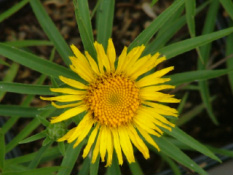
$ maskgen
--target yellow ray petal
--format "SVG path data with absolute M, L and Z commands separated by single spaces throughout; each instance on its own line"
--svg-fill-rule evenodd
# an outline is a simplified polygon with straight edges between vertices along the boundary
M 149 62 L 148 61 L 151 57 L 151 55 L 149 54 L 141 58 L 135 63 L 133 67 L 130 67 L 132 68 L 128 70 L 127 75 L 131 77 L 134 73 L 135 75 L 135 72 L 137 72 L 141 69 L 143 69 L 143 66 L 147 63 L 145 62 Z
M 49 97 L 40 97 L 40 99 L 48 101 L 52 101 L 65 102 L 72 102 L 76 101 L 83 100 L 83 98 L 86 96 L 80 95 L 59 95 L 61 96 Z
M 92 159 L 91 163 L 93 163 L 94 164 L 96 160 L 99 153 L 100 147 L 100 134 L 97 138 L 97 139 L 94 150 L 93 151 Z
M 122 68 L 122 71 L 126 71 L 124 72 L 128 73 L 128 70 L 132 68 L 130 67 L 134 67 L 135 62 L 138 60 L 145 48 L 145 46 L 143 45 L 141 46 L 139 46 L 134 48 L 127 54 L 126 61 Z
M 154 55 L 149 59 L 148 60 L 144 65 L 140 67 L 136 73 L 135 71 L 133 75 L 132 73 L 132 78 L 135 79 L 136 79 L 141 75 L 149 71 L 153 68 L 157 66 L 157 65 L 167 59 L 164 57 L 158 58 L 157 60 L 157 56 L 156 54 Z
M 77 74 L 84 80 L 87 82 L 89 82 L 89 83 L 93 81 L 94 80 L 94 76 L 89 73 L 86 72 L 88 72 L 87 69 L 86 69 L 81 66 L 75 67 L 77 66 L 71 65 L 70 64 L 70 69 Z
M 139 126 L 145 130 L 149 133 L 153 135 L 158 136 L 162 134 L 164 132 L 154 124 L 153 119 L 152 121 L 150 116 L 147 115 L 149 114 L 144 113 L 143 115 L 143 112 L 140 116 L 139 114 L 137 115 L 133 118 L 133 122 L 134 122 L 136 126 Z
M 86 50 L 85 52 L 86 58 L 87 58 L 90 64 L 93 71 L 98 75 L 100 75 L 100 74 L 97 63 L 95 61 Z
M 94 142 L 96 138 L 99 128 L 99 124 L 98 123 L 92 132 L 88 140 L 88 142 L 85 148 L 84 149 L 82 157 L 85 158 L 88 154 L 90 150 L 90 149 Z
M 177 117 L 178 115 L 178 111 L 176 109 L 168 107 L 169 106 L 162 105 L 157 103 L 149 102 L 143 102 L 143 103 L 148 105 L 151 106 L 154 111 L 156 111 L 156 113 L 164 115 L 172 116 Z
M 72 94 L 76 95 L 81 94 L 86 94 L 86 91 L 76 90 L 69 88 L 50 88 L 50 91 L 55 92 L 67 94 Z
M 76 103 L 61 105 L 57 105 L 57 104 L 53 102 L 51 103 L 53 107 L 54 106 L 56 108 L 60 108 L 58 109 L 63 108 L 68 108 L 72 107 L 79 106 L 83 103 L 81 102 Z
M 121 73 L 122 72 L 122 68 L 126 61 L 127 50 L 127 46 L 126 48 L 125 46 L 122 52 L 118 58 L 118 63 L 116 71 L 116 73 Z
M 146 131 L 140 127 L 137 127 L 138 130 L 148 143 L 155 147 L 159 152 L 160 150 L 160 149 L 156 143 Z
M 143 155 L 145 159 L 148 159 L 150 157 L 148 148 L 147 147 L 143 141 L 139 136 L 137 133 L 136 129 L 131 125 L 129 125 L 128 127 L 129 133 L 128 131 L 129 135 L 129 136 L 132 142 Z
M 73 108 L 72 108 L 68 110 L 67 110 L 60 115 L 56 117 L 54 117 L 51 119 L 51 123 L 56 123 L 66 120 L 79 114 L 85 111 L 86 109 L 87 111 L 87 107 L 83 105 Z
M 105 128 L 107 129 L 106 132 L 107 147 L 107 153 L 108 153 L 106 166 L 105 167 L 111 166 L 112 162 L 113 152 L 113 142 L 111 130 L 109 128 Z
M 123 126 L 121 127 L 119 127 L 118 130 L 119 137 L 120 141 L 121 147 L 129 163 L 135 162 L 134 153 L 133 154 L 133 149 L 130 139 L 128 135 L 128 133 L 125 127 Z
M 99 138 L 100 136 L 100 156 L 103 163 L 105 161 L 105 157 L 107 149 L 108 140 L 106 139 L 108 139 L 107 135 L 108 135 L 107 131 L 106 126 L 102 125 L 104 126 L 101 126 L 100 131 Z
M 107 54 L 108 58 L 109 58 L 111 71 L 115 71 L 115 63 L 114 65 L 116 58 L 116 53 L 114 45 L 111 38 L 108 40 Z
M 120 142 L 119 137 L 119 135 L 117 129 L 113 128 L 111 129 L 113 137 L 113 142 L 114 146 L 118 159 L 119 164 L 122 165 L 123 163 L 123 159 L 122 155 Z
M 73 134 L 72 134 L 68 140 L 68 143 L 70 143 L 74 141 L 76 139 L 81 135 L 82 135 L 82 133 L 86 126 L 90 124 L 88 123 L 94 124 L 92 123 L 93 121 L 93 120 L 90 113 L 87 113 L 80 122 L 76 128 L 76 129 Z
M 153 94 L 154 92 L 163 90 L 168 89 L 173 89 L 176 87 L 172 85 L 158 85 L 156 86 L 152 86 L 144 87 L 140 89 L 140 93 L 147 94 L 151 94 L 149 93 Z
M 77 139 L 77 140 L 73 146 L 73 148 L 77 147 L 83 140 L 88 134 L 92 127 L 94 123 L 94 120 L 90 120 L 85 126 L 84 128 L 83 126 L 83 129 L 81 133 Z
M 151 79 L 153 78 L 148 78 L 148 76 L 146 76 L 144 77 L 138 81 L 136 83 L 137 87 L 142 87 L 155 85 L 160 84 L 167 82 L 171 80 L 170 78 L 155 78 Z
M 70 130 L 62 137 L 57 140 L 59 142 L 61 142 L 69 139 L 69 138 L 74 132 L 76 128 L 75 126 L 74 128 L 73 128 Z
M 108 58 L 104 50 L 103 45 L 96 42 L 95 41 L 94 45 L 97 52 L 97 55 L 98 61 L 100 60 L 108 73 L 110 72 L 110 63 Z
M 80 82 L 72 79 L 61 76 L 59 76 L 59 79 L 65 83 L 66 84 L 72 87 L 79 89 L 86 89 L 89 87 Z
M 169 99 L 173 97 L 175 95 L 166 94 L 159 92 L 152 92 L 154 93 L 144 91 L 140 91 L 140 96 L 142 100 L 156 101 L 161 102 L 165 102 L 167 98 L 168 99 Z

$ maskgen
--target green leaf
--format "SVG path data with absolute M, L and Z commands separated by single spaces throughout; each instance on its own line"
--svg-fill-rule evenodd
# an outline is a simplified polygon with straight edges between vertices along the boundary
M 60 152 L 64 157 L 65 153 L 65 146 L 64 142 L 58 142 L 58 147 Z
M 107 173 L 107 175 L 121 175 L 121 171 L 119 165 L 117 157 L 115 152 L 114 151 L 113 156 L 112 164 L 109 168 L 108 166 Z
M 91 163 L 90 168 L 90 175 L 98 175 L 98 171 L 99 167 L 100 156 L 98 155 L 96 160 L 94 164 Z
M 37 18 L 43 30 L 47 35 L 50 40 L 51 41 L 52 41 L 58 52 L 59 53 L 66 64 L 66 65 L 70 65 L 71 63 L 70 59 L 69 61 L 69 56 L 72 56 L 73 54 L 71 51 L 71 50 L 60 33 L 59 32 L 55 25 L 52 21 L 51 19 L 46 12 L 39 0 L 33 0 L 29 2 L 31 3 L 30 4 L 33 10 L 33 11 Z
M 0 105 L 0 112 L 2 116 L 9 116 L 18 115 L 24 117 L 34 117 L 40 113 L 40 111 L 38 111 L 38 108 L 32 107 L 23 107 L 16 105 Z
M 219 1 L 217 0 L 213 0 L 210 5 L 206 18 L 204 25 L 204 27 L 202 33 L 203 35 L 209 33 L 210 33 L 214 30 L 216 22 L 217 15 L 219 7 Z M 206 81 L 202 81 L 200 82 L 199 83 L 199 87 L 202 100 L 204 103 L 209 116 L 213 123 L 217 125 L 218 123 L 217 119 L 213 112 L 212 106 L 210 103 L 210 95 L 209 91 L 208 82 Z M 200 48 L 200 57 L 204 60 L 202 61 L 198 60 L 198 69 L 201 70 L 206 69 L 206 65 L 208 64 L 208 60 L 210 56 L 211 44 L 211 43 L 205 45 Z
M 41 40 L 21 40 L 23 41 L 19 40 L 15 40 L 17 41 L 8 41 L 4 43 L 14 47 L 20 47 L 18 48 L 24 47 L 39 46 L 53 46 L 53 43 L 51 41 Z
M 94 39 L 92 30 L 91 21 L 89 10 L 88 1 L 84 0 L 83 1 L 77 0 L 73 0 L 74 5 L 75 9 L 75 14 L 78 27 L 80 34 L 85 50 L 89 52 L 90 55 L 94 58 L 96 58 L 96 52 L 93 43 L 94 43 Z
M 233 45 L 233 34 L 232 34 L 228 36 L 226 40 L 226 54 L 229 58 L 230 55 L 230 57 L 231 58 L 227 59 L 227 68 L 232 69 L 233 69 L 233 49 L 232 51 Z M 228 73 L 228 78 L 231 88 L 233 94 L 233 72 L 229 72 L 231 73 Z
M 115 0 L 102 0 L 100 3 L 100 4 L 97 11 L 97 41 L 103 45 L 106 51 L 107 48 L 108 40 L 110 38 L 111 38 L 114 14 Z
M 184 1 L 185 0 L 180 0 L 176 1 L 160 15 L 144 30 L 140 33 L 136 39 L 130 44 L 129 49 L 130 50 L 135 47 L 143 44 L 146 45 L 149 41 L 165 22 L 171 17 L 172 17 L 175 12 L 183 5 Z
M 23 0 L 18 3 L 13 5 L 11 8 L 4 12 L 0 14 L 0 22 L 1 22 L 9 17 L 14 14 L 27 4 L 30 0 Z
M 137 161 L 137 160 L 133 163 L 128 164 L 131 172 L 132 174 L 133 175 L 143 175 L 144 174 L 141 168 L 139 163 Z
M 233 71 L 233 70 L 226 69 L 223 69 L 219 70 L 207 70 L 191 71 L 183 73 L 178 73 L 170 76 L 171 80 L 169 83 L 170 84 L 178 86 L 179 85 L 184 83 L 188 83 L 194 81 L 198 81 L 205 80 L 218 77 L 228 73 L 232 71 Z
M 23 140 L 19 142 L 19 144 L 23 144 L 32 142 L 43 138 L 46 137 L 46 133 L 43 131 L 39 133 L 38 133 Z
M 36 118 L 34 118 L 31 122 L 22 129 L 19 134 L 14 137 L 10 142 L 10 143 L 7 144 L 6 148 L 6 152 L 8 152 L 14 148 L 14 147 L 18 145 L 18 143 L 30 134 L 34 130 L 40 125 L 40 121 Z M 43 111 L 38 111 L 38 114 L 35 114 L 35 116 L 38 115 L 40 115 L 44 117 L 45 118 L 49 116 L 53 111 L 54 113 L 54 108 L 50 108 L 48 109 L 47 109 Z M 14 115 L 16 115 L 15 113 Z M 12 111 L 12 108 L 11 109 Z
M 20 66 L 16 63 L 13 63 L 7 71 L 7 72 L 4 78 L 3 77 L 3 82 L 12 82 L 17 74 L 19 67 Z M 7 92 L 2 92 L 0 89 L 0 101 L 2 100 L 6 93 Z
M 24 84 L 20 83 L 11 83 L 1 82 L 0 80 L 0 91 L 9 92 L 17 93 L 21 94 L 25 94 L 42 95 L 51 95 L 54 94 L 50 91 L 49 86 L 41 85 Z
M 175 127 L 171 129 L 173 130 L 171 131 L 169 131 L 165 129 L 161 129 L 167 134 L 170 135 L 176 139 L 192 148 L 197 151 L 211 158 L 220 162 L 222 161 L 216 156 L 208 149 L 202 144 L 200 143 L 196 140 L 187 134 L 177 127 Z
M 6 166 L 20 164 L 26 164 L 31 162 L 34 158 L 38 152 L 39 151 L 34 151 L 36 152 L 31 153 L 21 156 L 15 158 L 7 159 L 6 162 Z M 41 161 L 42 162 L 46 162 L 54 159 L 58 157 L 59 155 L 60 157 L 60 151 L 59 153 L 58 147 L 53 147 L 45 151 L 44 155 L 43 153 L 43 157 Z
M 195 15 L 196 5 L 196 0 L 185 0 L 186 17 L 186 19 L 188 26 L 189 32 L 191 37 L 195 37 L 196 33 L 195 35 L 196 32 L 195 31 L 195 17 L 194 19 Z
M 57 77 L 61 75 L 71 78 L 78 79 L 78 78 L 77 74 L 76 74 L 70 70 L 62 66 L 56 64 L 32 54 L 22 50 L 0 43 L 0 54 L 12 60 L 13 61 L 18 62 L 18 63 L 28 67 L 39 72 L 43 73 L 43 74 L 52 76 Z M 37 1 L 35 0 L 36 1 L 31 1 L 33 2 Z
M 213 147 L 211 146 L 207 146 L 212 152 L 222 155 L 227 156 L 233 158 L 233 151 L 231 150 L 224 149 L 220 148 Z
M 196 107 L 189 111 L 181 115 L 177 121 L 175 122 L 177 126 L 181 126 L 190 121 L 196 116 L 200 113 L 205 109 L 205 105 L 203 104 L 199 104 L 201 105 L 197 105 Z M 215 99 L 217 98 L 213 97 L 210 99 L 210 103 L 211 102 Z
M 87 156 L 84 160 L 78 173 L 78 175 L 89 175 L 90 165 L 90 158 Z
M 157 50 L 162 48 L 175 34 L 177 32 L 185 25 L 186 21 L 185 16 L 183 16 L 178 19 L 174 20 L 169 23 L 164 23 L 168 25 L 166 25 L 162 28 L 160 30 L 158 34 L 154 40 L 150 43 L 149 43 L 145 49 L 145 50 L 142 55 L 143 56 L 147 55 L 148 54 L 152 53 Z M 197 8 L 196 13 L 197 14 L 198 14 L 208 5 L 209 1 L 208 1 L 204 3 L 199 7 Z
M 58 166 L 53 166 L 55 167 L 48 167 L 35 169 L 22 171 L 15 171 L 3 172 L 2 175 L 33 175 L 31 174 L 36 175 L 52 175 L 52 174 L 62 168 Z
M 1 58 L 0 61 L 0 65 L 4 65 L 8 67 L 10 67 L 10 64 L 9 64 L 3 60 Z
M 160 154 L 164 161 L 165 160 L 166 161 L 172 170 L 174 174 L 175 175 L 182 175 L 180 170 L 177 164 L 171 159 L 167 156 L 161 153 Z
M 200 175 L 207 175 L 207 173 L 198 165 L 184 153 L 177 147 L 173 144 L 168 141 L 163 137 L 158 138 L 154 136 L 152 136 L 153 138 L 160 148 L 162 153 L 166 155 L 176 161 L 183 165 L 191 170 L 195 171 L 196 172 Z M 155 149 L 151 147 L 152 151 L 153 150 Z
M 220 1 L 224 8 L 227 12 L 233 21 L 233 9 L 232 11 L 233 7 L 233 3 L 232 0 L 220 0 Z
M 193 49 L 197 47 L 201 46 L 218 39 L 228 35 L 233 32 L 233 27 L 230 28 L 208 34 L 200 36 L 182 41 L 172 44 L 163 48 L 159 50 L 159 52 L 165 55 L 167 59 L 173 58 L 174 57 L 178 55 Z
M 83 145 L 83 142 L 82 142 L 75 148 L 73 148 L 74 143 L 70 144 L 69 145 L 67 149 L 64 157 L 61 164 L 61 167 L 63 167 L 63 169 L 60 169 L 58 173 L 56 174 L 59 175 L 66 175 L 70 174 L 77 159 L 80 153 L 81 149 Z
M 0 129 L 0 149 L 1 147 L 0 152 L 0 171 L 4 169 L 5 165 L 5 137 L 3 132 L 1 128 Z
M 43 155 L 47 149 L 51 146 L 52 142 L 51 142 L 45 146 L 42 146 L 39 150 L 34 158 L 30 163 L 28 167 L 29 169 L 33 169 L 37 167 L 39 164 L 43 156 Z

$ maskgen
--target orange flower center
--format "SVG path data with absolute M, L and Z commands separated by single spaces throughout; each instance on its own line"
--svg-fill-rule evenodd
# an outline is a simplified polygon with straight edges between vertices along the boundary
M 139 96 L 139 89 L 136 87 L 134 82 L 120 75 L 110 74 L 112 75 L 107 75 L 98 79 L 96 82 L 91 84 L 87 95 L 85 100 L 90 109 L 93 113 L 93 117 L 99 122 L 104 125 L 112 127 L 117 127 L 128 123 L 132 119 L 136 112 L 138 108 L 140 103 Z

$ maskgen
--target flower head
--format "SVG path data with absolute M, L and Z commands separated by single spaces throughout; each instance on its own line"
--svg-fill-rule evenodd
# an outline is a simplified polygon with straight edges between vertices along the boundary
M 107 166 L 111 165 L 113 152 L 115 149 L 119 164 L 123 163 L 122 151 L 129 163 L 135 161 L 133 150 L 133 145 L 141 152 L 146 159 L 150 157 L 148 148 L 142 139 L 142 137 L 159 151 L 159 148 L 150 135 L 160 137 L 163 132 L 160 127 L 170 130 L 175 125 L 169 121 L 162 115 L 172 116 L 177 117 L 177 111 L 161 103 L 176 103 L 180 101 L 174 98 L 173 95 L 163 93 L 158 91 L 175 88 L 173 86 L 162 83 L 170 81 L 170 78 L 161 78 L 175 67 L 168 67 L 145 76 L 145 74 L 154 68 L 166 58 L 158 53 L 141 57 L 141 55 L 145 48 L 144 45 L 133 48 L 131 51 L 127 52 L 127 46 L 116 60 L 116 54 L 112 39 L 109 39 L 106 53 L 102 45 L 96 42 L 94 44 L 97 54 L 97 58 L 98 64 L 86 51 L 84 56 L 73 44 L 71 47 L 75 56 L 70 57 L 71 63 L 70 68 L 82 78 L 87 83 L 83 83 L 76 80 L 61 76 L 58 78 L 70 88 L 51 88 L 51 91 L 63 94 L 55 97 L 41 97 L 42 100 L 55 101 L 51 104 L 57 108 L 69 108 L 63 113 L 51 119 L 51 123 L 57 123 L 74 117 L 84 112 L 85 115 L 79 124 L 68 132 L 57 141 L 68 141 L 68 143 L 75 141 L 74 147 L 78 146 L 89 134 L 88 142 L 83 151 L 83 159 L 88 155 L 93 145 L 92 160 L 93 164 L 96 160 L 99 153 L 102 161 L 107 157 Z M 65 102 L 62 105 L 54 102 Z

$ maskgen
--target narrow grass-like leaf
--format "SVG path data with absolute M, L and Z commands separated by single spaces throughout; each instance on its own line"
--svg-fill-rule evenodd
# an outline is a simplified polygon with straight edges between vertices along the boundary
M 14 147 L 18 145 L 18 143 L 30 134 L 31 134 L 31 132 L 37 128 L 40 124 L 40 122 L 37 118 L 34 118 L 30 123 L 21 130 L 20 133 L 11 140 L 10 143 L 7 144 L 6 148 L 6 152 L 8 152 L 14 148 Z M 48 109 L 44 111 L 38 111 L 39 113 L 34 115 L 34 117 L 37 115 L 41 115 L 41 116 L 45 117 L 49 116 L 53 111 L 54 113 L 54 108 L 49 108 L 51 109 Z M 18 113 L 17 115 L 19 115 Z
M 219 7 L 219 1 L 217 0 L 213 0 L 210 5 L 205 21 L 204 27 L 202 33 L 203 35 L 206 34 L 213 32 L 215 25 L 218 11 Z M 212 106 L 210 103 L 210 94 L 209 90 L 208 83 L 207 81 L 202 81 L 200 82 L 199 83 L 199 87 L 202 100 L 204 103 L 206 107 L 206 109 L 210 118 L 213 122 L 213 123 L 217 125 L 218 123 L 216 116 L 215 116 L 213 111 Z M 198 60 L 198 69 L 201 70 L 206 69 L 206 65 L 208 64 L 209 56 L 210 58 L 211 43 L 209 43 L 200 48 L 200 52 L 199 56 L 201 57 L 203 61 Z
M 1 59 L 0 60 L 0 65 L 6 65 L 4 66 L 10 67 L 10 64 L 9 64 L 5 61 Z
M 23 0 L 18 3 L 13 5 L 11 8 L 4 12 L 0 14 L 0 22 L 1 22 L 9 17 L 18 11 L 27 4 L 30 0 Z
M 66 151 L 65 146 L 64 142 L 58 142 L 58 147 L 60 152 L 64 157 L 65 154 L 65 149 Z
M 5 165 L 5 139 L 4 135 L 5 137 L 4 132 L 3 134 L 1 127 L 0 130 L 0 149 L 1 147 L 0 152 L 0 171 L 4 169 Z
M 8 116 L 19 115 L 23 117 L 34 117 L 40 113 L 40 111 L 38 111 L 38 108 L 32 107 L 23 107 L 16 105 L 0 105 L 0 114 L 3 116 Z
M 21 94 L 25 94 L 42 95 L 49 95 L 54 94 L 50 91 L 49 86 L 41 85 L 21 84 L 23 83 L 9 83 L 1 82 L 0 80 L 0 91 L 9 92 L 17 93 Z
M 8 41 L 4 43 L 14 47 L 20 47 L 18 48 L 25 47 L 40 46 L 53 46 L 53 43 L 51 41 L 41 40 L 18 40 L 14 41 Z
M 169 84 L 176 85 L 176 86 L 184 83 L 188 83 L 194 81 L 198 81 L 205 80 L 218 77 L 228 73 L 232 71 L 233 71 L 232 69 L 222 69 L 220 70 L 205 70 L 193 71 L 182 73 L 178 73 L 170 76 L 171 80 L 169 83 Z
M 137 160 L 133 163 L 128 164 L 131 172 L 132 174 L 133 175 L 143 175 L 144 174 L 138 162 L 137 161 Z
M 146 55 L 150 53 L 152 53 L 163 47 L 175 34 L 178 31 L 185 25 L 186 21 L 185 15 L 179 18 L 179 19 L 172 21 L 161 29 L 158 34 L 159 34 L 152 42 L 148 44 L 145 50 L 142 55 Z M 209 1 L 208 1 L 204 3 L 199 7 L 197 8 L 196 13 L 197 14 L 199 14 L 209 3 Z
M 31 153 L 21 156 L 15 158 L 9 159 L 6 160 L 6 166 L 18 164 L 27 164 L 31 162 L 34 158 L 38 152 L 38 151 Z M 58 147 L 53 147 L 51 148 L 46 150 L 41 161 L 41 162 L 45 162 L 55 158 L 59 156 L 60 156 L 60 151 L 59 153 Z
M 89 52 L 90 55 L 94 58 L 96 58 L 96 52 L 93 45 L 94 41 L 93 33 L 91 23 L 91 19 L 89 10 L 88 1 L 84 0 L 80 1 L 81 0 L 73 0 L 74 5 L 75 9 L 75 13 L 76 19 L 78 26 L 80 34 L 85 50 Z
M 228 35 L 232 33 L 233 31 L 233 27 L 229 28 L 219 31 L 204 35 L 182 41 L 172 44 L 161 49 L 158 51 L 165 55 L 167 59 L 173 58 L 174 57 L 178 55 L 186 52 L 195 48 L 206 44 L 223 37 Z
M 80 153 L 82 146 L 83 146 L 83 142 L 81 143 L 75 148 L 73 148 L 73 144 L 69 144 L 68 148 L 67 149 L 64 157 L 61 164 L 62 170 L 61 168 L 57 174 L 58 175 L 65 175 L 70 174 L 77 159 Z
M 167 156 L 163 155 L 165 154 L 160 153 L 161 157 L 162 155 L 163 160 L 165 160 L 167 162 L 174 174 L 175 175 L 182 175 L 180 170 L 176 163 L 171 159 Z
M 4 78 L 3 77 L 3 82 L 12 82 L 17 74 L 19 67 L 20 66 L 16 63 L 13 63 L 8 70 Z M 6 93 L 5 91 L 1 91 L 0 89 L 0 101 L 2 100 Z
M 187 101 L 189 93 L 187 92 L 186 92 L 183 97 L 180 103 L 179 104 L 177 109 L 179 114 L 181 114 Z
M 162 153 L 163 153 L 169 157 L 183 165 L 188 168 L 196 172 L 200 175 L 207 175 L 207 173 L 198 165 L 184 153 L 177 147 L 173 144 L 168 141 L 164 138 L 162 137 L 158 138 L 154 136 L 153 137 L 153 138 L 160 148 Z M 153 151 L 155 149 L 150 146 Z
M 58 166 L 53 166 L 55 167 L 47 167 L 35 169 L 30 170 L 20 171 L 16 172 L 18 171 L 3 172 L 2 175 L 43 175 L 41 174 L 46 175 L 52 175 L 52 174 L 60 169 L 62 169 L 62 168 Z
M 84 160 L 80 169 L 78 173 L 78 175 L 89 175 L 90 165 L 90 161 L 91 161 L 89 157 L 87 156 Z
M 200 143 L 196 140 L 187 134 L 177 127 L 175 127 L 171 129 L 173 130 L 171 131 L 169 131 L 165 129 L 162 130 L 169 135 L 170 135 L 181 142 L 182 142 L 197 151 L 211 158 L 220 162 L 222 161 L 216 156 L 208 149 L 202 144 Z
M 0 54 L 12 60 L 13 61 L 17 62 L 32 69 L 42 73 L 46 75 L 51 75 L 49 76 L 57 77 L 61 75 L 68 77 L 77 79 L 79 77 L 75 73 L 68 69 L 63 66 L 58 65 L 47 60 L 41 58 L 35 55 L 25 51 L 12 47 L 9 46 L 5 44 L 0 43 Z
M 186 19 L 190 35 L 192 36 L 190 37 L 195 37 L 196 34 L 195 29 L 195 17 L 194 19 L 195 15 L 196 5 L 196 0 L 185 0 L 186 17 Z
M 233 151 L 231 150 L 224 149 L 220 148 L 218 148 L 211 146 L 207 146 L 212 152 L 222 155 L 231 157 L 232 159 L 233 157 Z
M 29 137 L 19 142 L 19 144 L 23 144 L 32 142 L 43 138 L 46 137 L 46 133 L 43 131 L 39 133 Z
M 90 167 L 90 175 L 98 175 L 98 171 L 99 167 L 100 156 L 98 154 L 98 156 L 95 163 L 93 165 L 91 162 Z
M 55 25 L 50 18 L 42 5 L 39 0 L 33 0 L 29 2 L 31 3 L 30 4 L 33 10 L 33 11 L 37 18 L 43 30 L 47 35 L 50 40 L 51 41 L 52 41 L 58 52 L 61 56 L 66 65 L 70 65 L 71 63 L 70 59 L 69 61 L 69 56 L 72 56 L 73 54 L 71 51 L 71 50 L 60 33 L 59 32 Z
M 97 11 L 97 41 L 103 45 L 105 49 L 106 50 L 109 37 L 110 39 L 111 37 L 112 32 L 113 20 L 114 12 L 115 0 L 102 0 L 100 3 L 100 4 Z
M 176 1 L 168 8 L 153 21 L 145 30 L 141 32 L 135 40 L 130 44 L 129 49 L 130 50 L 136 46 L 142 45 L 142 44 L 146 45 L 149 41 L 160 28 L 170 17 L 172 17 L 175 12 L 183 5 L 184 1 L 185 0 L 180 0 Z
M 220 1 L 224 8 L 227 12 L 233 21 L 233 4 L 232 0 L 220 0 Z
M 109 167 L 108 167 L 107 171 L 107 175 L 121 175 L 121 171 L 119 165 L 117 157 L 115 151 L 113 155 L 112 165 Z
M 29 169 L 33 169 L 37 167 L 39 165 L 41 158 L 42 160 L 43 155 L 47 149 L 51 146 L 52 142 L 50 142 L 50 144 L 45 145 L 47 146 L 42 146 L 39 150 L 34 158 L 30 163 L 28 167 Z
M 228 36 L 226 40 L 226 55 L 228 56 L 233 54 L 233 48 L 232 50 L 233 46 L 233 34 L 232 34 Z M 231 73 L 228 73 L 228 78 L 231 88 L 233 94 L 233 72 L 229 72 Z M 231 58 L 227 60 L 227 66 L 229 69 L 233 69 L 233 55 Z
M 191 110 L 181 115 L 177 121 L 175 122 L 177 126 L 181 126 L 186 123 L 190 121 L 196 116 L 200 113 L 205 109 L 205 105 L 203 104 L 201 104 L 197 106 Z M 215 98 L 216 97 L 212 97 L 210 100 L 211 103 Z

